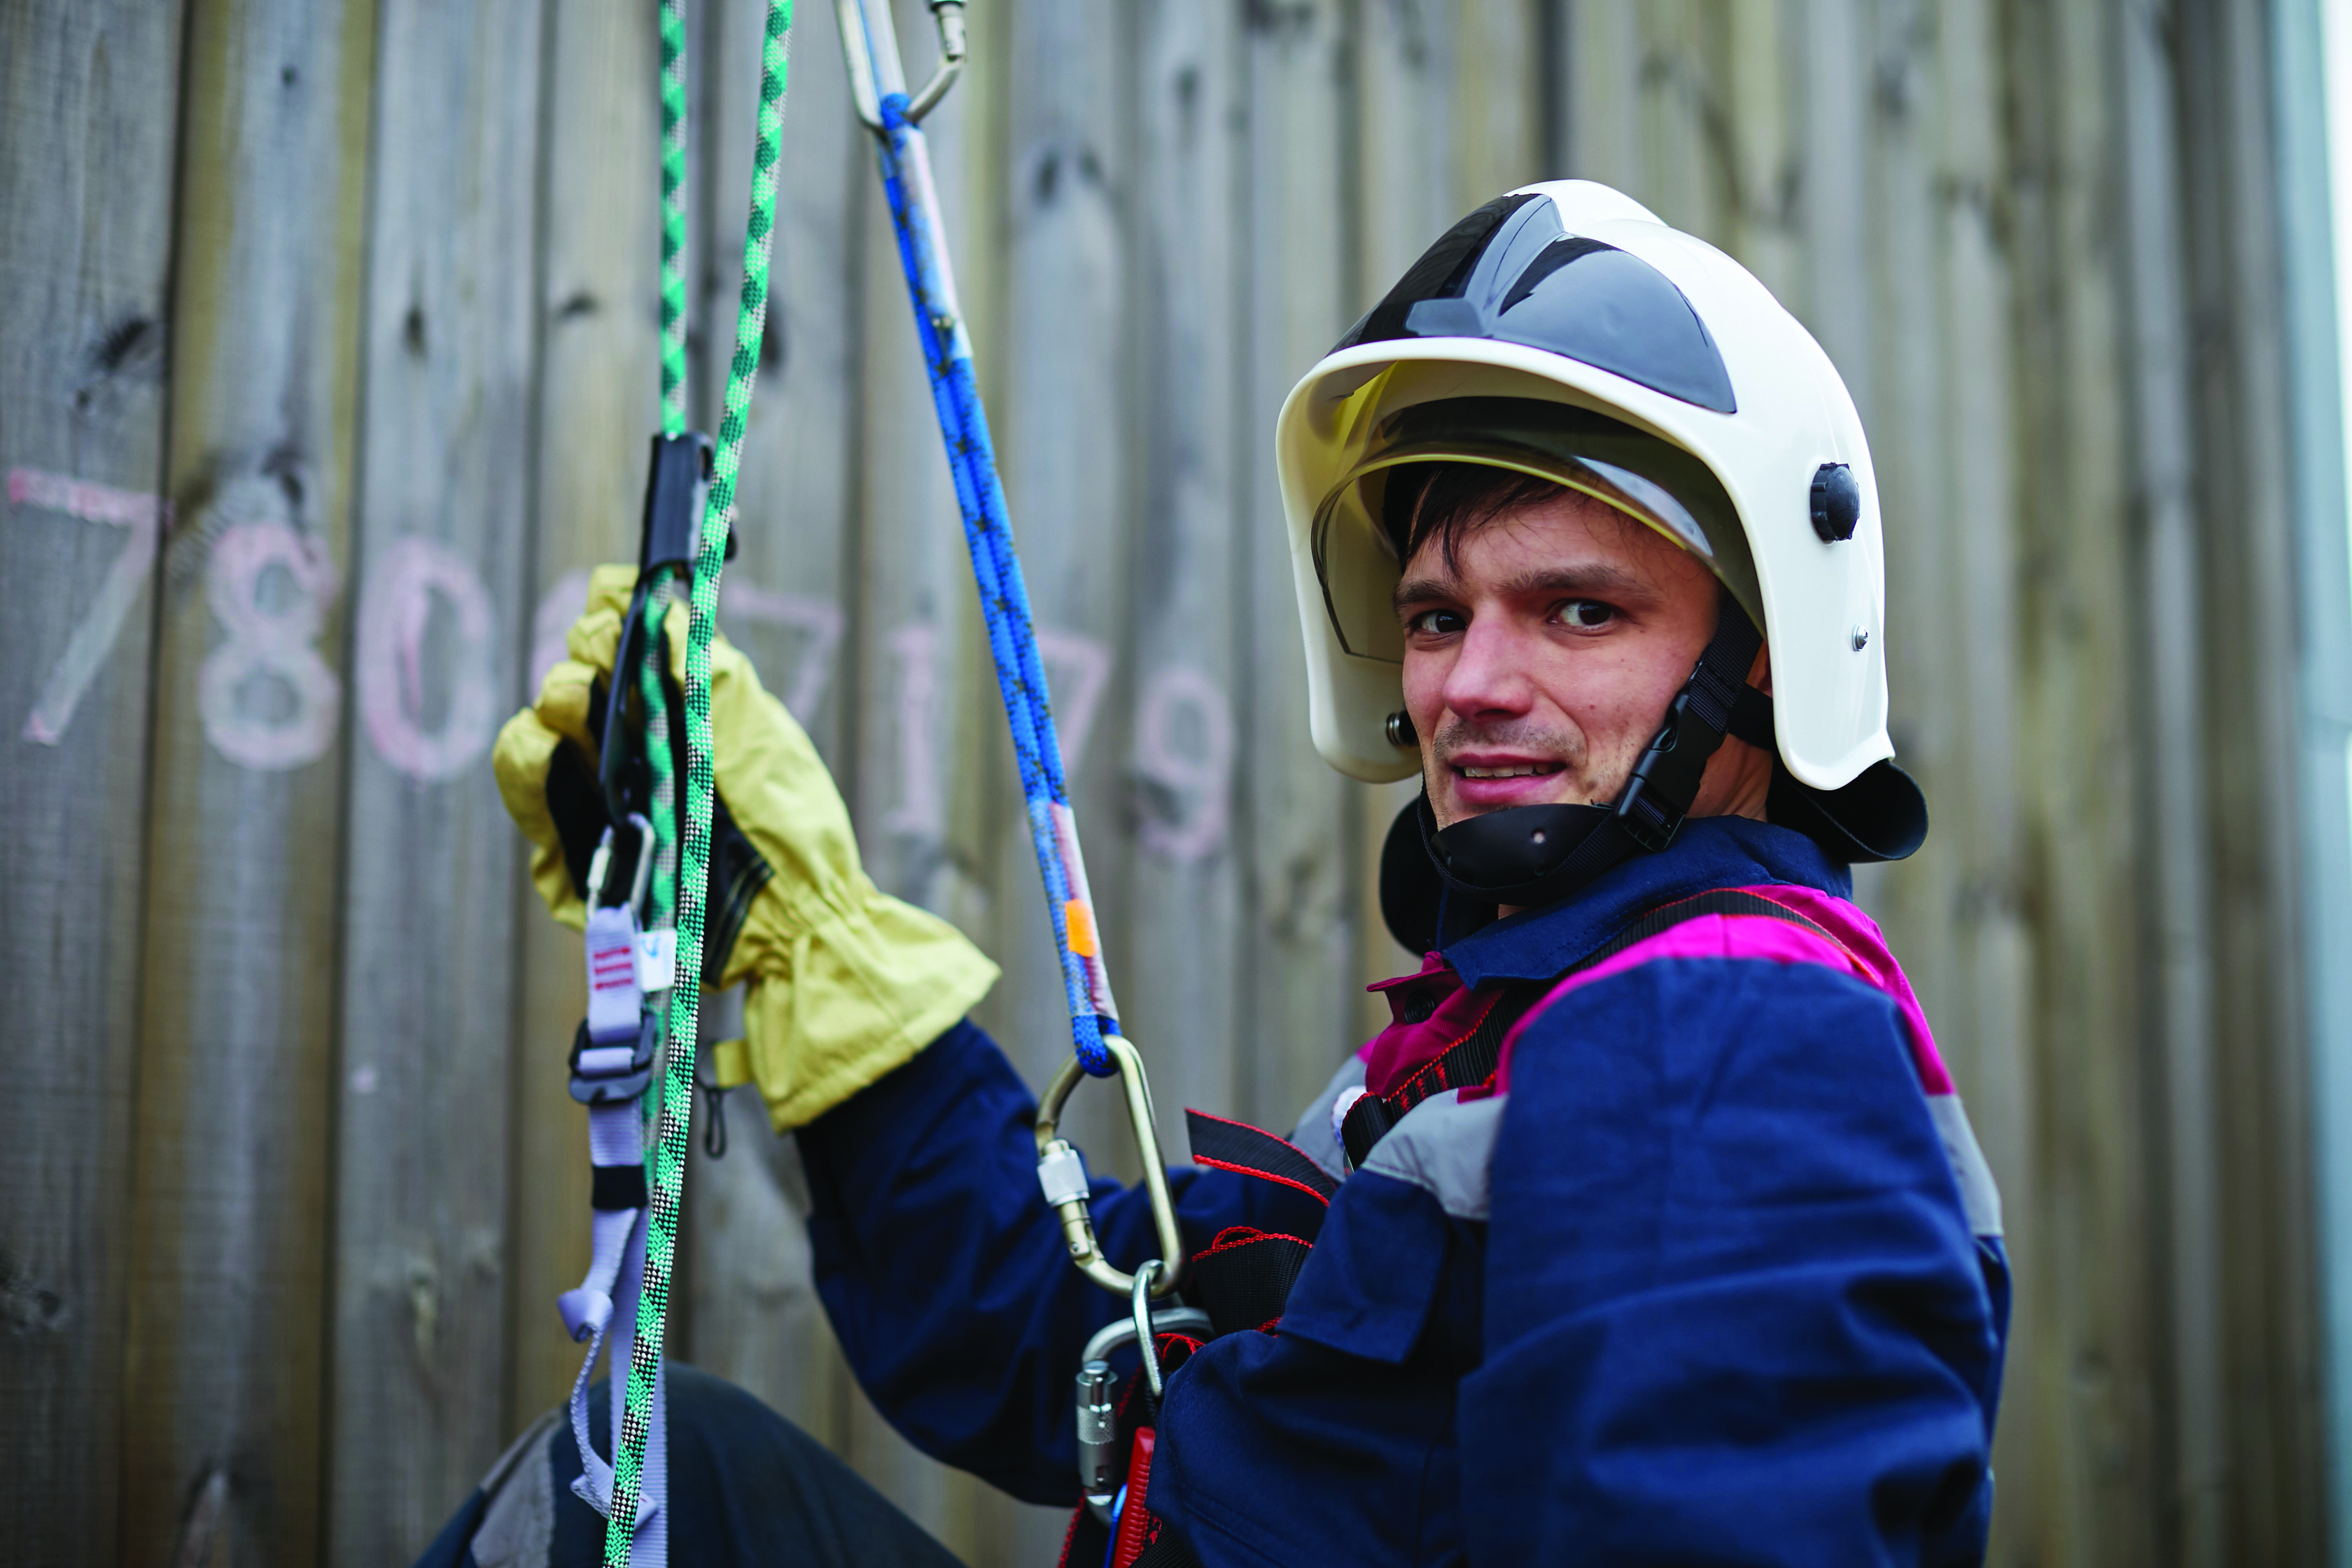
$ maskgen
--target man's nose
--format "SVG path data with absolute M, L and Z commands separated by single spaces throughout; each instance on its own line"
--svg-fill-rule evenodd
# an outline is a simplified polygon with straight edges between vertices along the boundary
M 1459 717 L 1515 716 L 1528 711 L 1534 689 L 1527 675 L 1531 650 L 1523 646 L 1527 638 L 1507 618 L 1491 616 L 1475 618 L 1464 635 L 1464 639 L 1441 691 L 1446 708 Z

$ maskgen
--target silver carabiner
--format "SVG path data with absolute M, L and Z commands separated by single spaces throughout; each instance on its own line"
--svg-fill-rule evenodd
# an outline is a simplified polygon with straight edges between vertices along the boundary
M 642 814 L 631 813 L 626 820 L 638 833 L 638 849 L 632 878 L 632 889 L 627 906 L 634 919 L 641 910 L 650 878 L 654 847 L 653 826 Z M 585 905 L 593 910 L 601 903 L 605 876 L 609 870 L 614 828 L 607 826 L 592 858 L 586 877 Z
M 856 110 L 861 121 L 878 135 L 885 131 L 879 102 L 886 94 L 905 90 L 898 41 L 886 0 L 835 0 L 836 16 Z M 942 58 L 930 79 L 910 100 L 906 118 L 919 124 L 947 93 L 959 76 L 966 58 L 967 41 L 962 0 L 930 0 Z M 878 5 L 878 16 L 869 10 L 869 5 Z
M 1091 1337 L 1085 1347 L 1076 1385 L 1076 1416 L 1081 1484 L 1088 1510 L 1108 1525 L 1117 1489 L 1117 1415 L 1113 1377 L 1107 1359 L 1113 1352 L 1131 1342 L 1141 1343 L 1147 1377 L 1157 1401 L 1163 1388 L 1154 1342 L 1158 1334 L 1170 1332 L 1194 1333 L 1206 1340 L 1214 1331 L 1207 1312 L 1185 1306 L 1150 1312 L 1147 1327 L 1139 1314 L 1144 1310 L 1142 1281 L 1162 1267 L 1156 1258 L 1139 1272 L 1129 1317 L 1113 1321 Z
M 1066 1058 L 1041 1098 L 1035 1130 L 1040 1173 L 1049 1200 L 1060 1216 L 1071 1261 L 1088 1278 L 1117 1295 L 1129 1295 L 1139 1279 L 1111 1267 L 1102 1254 L 1092 1224 L 1087 1186 L 1082 1177 L 1066 1174 L 1079 1160 L 1074 1146 L 1058 1136 L 1057 1124 L 1069 1096 L 1085 1074 L 1076 1057 Z M 1159 1258 L 1141 1275 L 1151 1279 L 1150 1295 L 1164 1298 L 1176 1290 L 1185 1254 L 1157 1137 L 1148 1084 L 1139 1055 L 1128 1037 L 1107 1034 L 1102 1040 L 1112 1058 L 1121 1084 L 1160 1247 Z

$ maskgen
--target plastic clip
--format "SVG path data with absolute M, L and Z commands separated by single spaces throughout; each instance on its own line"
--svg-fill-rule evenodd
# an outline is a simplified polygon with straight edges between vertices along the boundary
M 674 565 L 691 570 L 698 554 L 700 524 L 706 497 L 713 477 L 713 444 L 709 435 L 690 432 L 654 436 L 643 514 L 639 568 L 641 580 L 658 565 Z M 731 532 L 728 557 L 734 554 Z
M 571 1096 L 578 1102 L 591 1106 L 620 1103 L 634 1100 L 645 1091 L 653 1075 L 659 1021 L 649 1012 L 643 1016 L 634 1045 L 599 1044 L 592 1036 L 586 1019 L 579 1026 L 569 1058 Z

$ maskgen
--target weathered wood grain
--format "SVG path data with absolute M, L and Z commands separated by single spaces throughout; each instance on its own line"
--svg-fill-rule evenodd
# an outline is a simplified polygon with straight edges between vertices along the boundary
M 1246 278 L 1241 308 L 1240 387 L 1235 397 L 1244 458 L 1234 470 L 1233 521 L 1239 569 L 1234 599 L 1245 610 L 1238 652 L 1254 677 L 1236 695 L 1235 730 L 1249 763 L 1240 774 L 1235 855 L 1243 871 L 1243 956 L 1237 994 L 1252 1046 L 1240 1064 L 1238 1115 L 1264 1125 L 1287 1125 L 1351 1046 L 1363 795 L 1323 763 L 1308 738 L 1304 670 L 1286 528 L 1265 451 L 1276 416 L 1287 391 L 1353 319 L 1346 289 L 1346 203 L 1338 170 L 1345 111 L 1343 9 L 1318 2 L 1246 11 L 1241 47 L 1246 173 L 1236 239 Z
M 845 759 L 855 716 L 841 640 L 852 598 L 858 404 L 849 393 L 862 374 L 857 300 L 868 194 L 875 184 L 869 141 L 852 115 L 831 7 L 797 9 L 768 331 L 773 352 L 755 387 L 739 488 L 739 558 L 728 567 L 721 628 L 751 654 L 769 687 L 785 697 L 823 755 L 837 766 Z M 807 1196 L 792 1141 L 773 1138 L 756 1089 L 746 1087 L 730 1096 L 727 1157 L 712 1162 L 697 1152 L 687 1187 L 694 1249 L 685 1327 L 697 1364 L 749 1389 L 806 1429 L 835 1443 L 846 1433 L 846 1373 L 813 1289 L 805 1222 Z M 707 6 L 694 85 L 703 110 L 693 151 L 708 178 L 697 236 L 698 335 L 709 345 L 702 383 L 705 427 L 715 425 L 736 322 L 763 4 L 728 0 Z
M 2123 353 L 2135 374 L 2126 438 L 2127 476 L 2138 517 L 2128 563 L 2133 575 L 2143 777 L 2139 824 L 2144 885 L 2138 931 L 2147 953 L 2151 1089 L 2149 1194 L 2166 1233 L 2156 1255 L 2159 1343 L 2158 1476 L 2177 1519 L 2168 1558 L 2198 1568 L 2221 1562 L 2223 1443 L 2215 1130 L 2209 1118 L 2215 1087 L 2210 852 L 2202 826 L 2209 731 L 2200 668 L 2211 626 L 2197 608 L 2204 595 L 2193 490 L 2203 434 L 2194 417 L 2176 103 L 2154 18 L 2129 18 L 2119 39 L 2119 208 L 2125 234 Z
M 2340 1506 L 2352 1460 L 2345 1446 L 2311 1443 L 2308 1433 L 2346 1430 L 2352 1371 L 2346 1287 L 2352 1279 L 2352 1250 L 2341 1194 L 2352 1190 L 2352 1138 L 2347 1138 L 2347 1064 L 2352 1064 L 2352 972 L 2340 962 L 2352 942 L 2352 816 L 2341 808 L 2352 795 L 2347 696 L 2352 694 L 2352 569 L 2348 569 L 2339 301 L 2336 282 L 2336 236 L 2352 229 L 2352 213 L 2329 197 L 2327 42 L 2341 23 L 2315 5 L 2293 5 L 2272 11 L 2272 100 L 2277 111 L 2276 179 L 2284 407 L 2276 434 L 2284 445 L 2294 524 L 2295 673 L 2295 912 L 2307 1022 L 2289 1046 L 2307 1053 L 2310 1097 L 2305 1117 L 2315 1242 L 2305 1257 L 2318 1272 L 2316 1342 L 2323 1363 L 2285 1445 L 2291 1465 L 2319 1456 L 2320 1544 L 2308 1556 L 2352 1562 L 2352 1515 Z M 2352 186 L 2352 170 L 2337 168 L 2331 180 L 2337 191 Z
M 1238 774 L 1234 705 L 1252 675 L 1241 658 L 1236 579 L 1242 558 L 1231 506 L 1236 481 L 1260 447 L 1234 417 L 1242 271 L 1234 243 L 1241 151 L 1228 127 L 1240 100 L 1232 11 L 1168 0 L 1138 12 L 1132 91 L 1135 106 L 1128 285 L 1132 292 L 1132 452 L 1122 508 L 1132 520 L 1127 569 L 1130 612 L 1122 683 L 1131 724 L 1105 728 L 1127 790 L 1117 818 L 1095 831 L 1118 827 L 1131 859 L 1124 944 L 1115 954 L 1122 1005 L 1150 1065 L 1163 1145 L 1182 1159 L 1185 1107 L 1225 1113 L 1235 1105 L 1243 1059 L 1268 1043 L 1239 1012 L 1235 978 L 1242 959 L 1237 918 L 1244 878 L 1234 835 Z
M 1486 142 L 1478 157 L 1457 155 L 1454 137 L 1458 96 L 1475 68 L 1460 57 L 1480 58 L 1481 42 L 1474 26 L 1481 8 L 1363 6 L 1354 14 L 1350 145 L 1356 149 L 1347 192 L 1351 242 L 1343 254 L 1342 311 L 1350 321 L 1375 304 L 1434 239 L 1466 212 L 1517 183 L 1509 174 L 1484 169 Z M 1387 786 L 1341 785 L 1361 798 L 1356 840 L 1349 852 L 1364 871 L 1356 880 L 1354 973 L 1360 985 L 1417 968 L 1421 958 L 1398 945 L 1383 921 L 1374 868 L 1395 816 L 1421 792 L 1418 777 Z M 1358 988 L 1346 1030 L 1359 1041 L 1388 1024 L 1391 1010 L 1378 995 Z M 1507 96 L 1518 75 L 1505 71 L 1498 79 L 1475 81 L 1475 91 Z M 1265 432 L 1251 431 L 1242 447 L 1263 465 L 1268 447 Z
M 537 442 L 531 459 L 528 623 L 508 628 L 506 641 L 526 647 L 521 699 L 535 697 L 540 673 L 562 654 L 562 632 L 583 607 L 586 573 L 597 563 L 635 561 L 650 436 L 659 427 L 659 299 L 658 32 L 651 5 L 558 5 L 548 12 L 539 200 L 545 217 L 534 297 L 540 358 L 531 390 Z M 586 1001 L 581 938 L 551 920 L 536 893 L 523 889 L 517 915 L 517 1003 L 512 1039 L 512 1189 L 506 1240 L 511 1260 L 505 1432 L 515 1431 L 568 1395 L 583 1352 L 563 1330 L 554 1300 L 579 1282 L 588 1264 L 589 1173 L 586 1112 L 566 1092 L 566 1056 Z
M 534 596 L 528 578 L 540 163 L 544 9 L 527 4 L 390 9 L 382 34 L 366 312 L 365 453 L 361 489 L 338 1092 L 329 1552 L 339 1561 L 404 1561 L 418 1552 L 503 1447 L 509 1332 L 508 1204 L 520 847 L 487 766 L 491 735 L 522 691 L 522 636 Z
M 2326 1518 L 2305 1052 L 2331 1026 L 2296 942 L 2311 828 L 2343 773 L 2332 709 L 2294 707 L 2335 644 L 2285 606 L 2342 575 L 2341 522 L 2298 572 L 2288 509 L 2313 513 L 2304 304 L 2277 303 L 2297 213 L 2279 211 L 2274 78 L 2296 6 L 1826 0 L 1318 0 L 1236 5 L 1013 0 L 974 10 L 972 68 L 929 126 L 954 254 L 1047 650 L 1112 968 L 1168 1123 L 1188 1101 L 1281 1126 L 1379 1010 L 1353 987 L 1393 965 L 1369 868 L 1404 786 L 1371 792 L 1332 776 L 1307 744 L 1295 610 L 1266 437 L 1288 386 L 1447 222 L 1507 185 L 1549 174 L 1603 178 L 1744 259 L 1822 338 L 1865 416 L 1885 515 L 1895 734 L 1937 819 L 1922 856 L 1859 880 L 1916 979 L 2004 1189 L 2018 1284 L 1992 1561 L 2011 1564 L 2316 1561 Z M 579 1008 L 578 945 L 541 913 L 471 734 L 512 710 L 576 609 L 580 568 L 630 552 L 655 400 L 655 32 L 650 0 L 499 7 L 205 0 L 148 11 L 17 6 L 6 20 L 0 463 L 12 476 L 0 575 L 39 586 L 0 638 L 15 683 L 0 783 L 16 813 L 0 935 L 20 957 L 19 1051 L 0 1087 L 0 1181 L 26 1196 L 0 1225 L 0 1386 L 24 1415 L 0 1506 L 31 1559 L 404 1560 L 576 1364 L 549 1304 L 581 1268 L 585 1166 L 554 1063 Z M 1034 1079 L 1066 1049 L 1060 994 L 956 514 L 866 137 L 850 123 L 829 6 L 798 7 L 772 311 L 723 618 L 836 767 L 877 880 L 958 921 L 1008 966 L 981 1015 Z M 742 1091 L 729 1160 L 694 1162 L 677 1347 L 817 1432 L 976 1566 L 1048 1559 L 1061 1527 L 917 1456 L 855 1392 L 810 1289 L 799 1169 Z M 693 6 L 696 406 L 709 426 L 731 345 L 761 0 L 707 0 Z M 1132 1165 L 1108 1096 L 1082 1094 L 1074 1123 L 1103 1168 Z M 159 576 L 121 552 L 151 490 L 177 507 Z M 911 75 L 933 59 L 926 6 L 895 0 Z
M 884 889 L 952 919 L 993 952 L 1001 924 L 1037 906 L 1035 882 L 993 887 L 982 843 L 999 808 L 1008 827 L 1020 821 L 1003 723 L 978 631 L 979 613 L 956 503 L 897 252 L 868 146 L 859 162 L 872 198 L 863 201 L 857 303 L 864 369 L 858 394 L 848 646 L 855 715 L 846 746 L 837 758 L 867 870 Z M 966 264 L 982 249 L 991 121 L 981 111 L 992 79 L 1005 69 L 1005 18 L 986 8 L 973 19 L 975 68 L 925 123 L 952 258 Z M 834 1440 L 859 1469 L 953 1550 L 972 1550 L 967 1521 L 977 1483 L 918 1454 L 854 1388 L 845 1388 Z M 919 5 L 895 7 L 906 76 L 921 80 L 936 58 L 929 20 Z M 1010 1045 L 1024 976 L 1014 972 L 979 1013 Z M 958 279 L 963 310 L 977 321 L 986 316 L 987 296 L 966 267 Z M 978 353 L 982 378 L 992 375 L 983 340 Z M 973 765 L 973 753 L 1005 758 L 1001 765 Z
M 2211 1097 L 2204 1107 L 2215 1148 L 2211 1267 L 2218 1342 L 2210 1349 L 2219 1440 L 2219 1561 L 2320 1560 L 2326 1537 L 2315 1389 L 2319 1374 L 2308 1095 L 2311 984 L 2296 944 L 2266 936 L 2300 923 L 2299 870 L 2309 851 L 2297 823 L 2295 777 L 2281 761 L 2294 752 L 2296 658 L 2293 616 L 2293 443 L 2287 339 L 2300 325 L 2280 305 L 2284 226 L 2281 174 L 2280 75 L 2272 30 L 2284 20 L 2277 9 L 2198 3 L 2183 8 L 2175 52 L 2186 316 L 2197 330 L 2192 416 L 2200 429 L 2195 542 L 2200 607 L 2212 620 L 2199 678 L 2206 691 L 2245 694 L 2208 712 L 2209 959 L 2212 978 Z
M 152 561 L 163 459 L 174 115 L 182 33 L 177 12 L 132 5 L 13 6 L 0 26 L 0 189 L 6 192 L 0 259 L 0 468 L 105 488 L 78 507 L 55 485 L 9 484 L 0 537 L 0 574 L 20 605 L 0 636 L 7 708 L 0 715 L 0 791 L 13 826 L 0 851 L 0 946 L 16 957 L 7 988 L 14 1040 L 0 1081 L 0 1394 L 15 1415 L 0 1500 L 13 1552 L 28 1561 L 112 1560 L 121 1532 L 122 1337 L 131 1255 L 127 1217 L 149 706 Z M 50 698 L 80 686 L 69 709 Z
M 1140 240 L 1135 218 L 1131 44 L 1123 10 L 1080 0 L 1032 0 L 1011 9 L 992 37 L 1002 70 L 990 73 L 995 115 L 966 121 L 965 169 L 989 174 L 970 194 L 993 200 L 993 234 L 969 220 L 960 255 L 990 256 L 988 268 L 963 282 L 990 330 L 987 374 L 997 448 L 1044 660 L 1073 809 L 1087 846 L 1086 867 L 1107 960 L 1127 1027 L 1155 1070 L 1187 1053 L 1188 1006 L 1135 1011 L 1143 970 L 1183 957 L 1134 902 L 1136 828 L 1127 801 L 1138 684 L 1159 672 L 1139 666 L 1131 604 L 1137 551 L 1164 514 L 1139 493 L 1133 296 Z M 994 1005 L 1008 1031 L 1001 1037 L 1026 1081 L 1040 1086 L 1072 1049 L 1058 963 L 1017 791 L 1003 791 L 992 825 L 993 948 L 1007 974 Z M 978 1496 L 961 1548 L 991 1568 L 1056 1556 L 1067 1515 Z M 1103 1170 L 1128 1175 L 1138 1169 L 1117 1094 L 1093 1083 L 1073 1102 L 1072 1134 Z M 961 756 L 984 766 L 1003 753 L 992 679 L 974 658 L 958 700 L 990 731 L 984 746 L 962 740 Z M 1160 1136 L 1181 1152 L 1181 1102 L 1160 1089 Z M 1098 1304 L 1102 1321 L 1118 1311 L 1107 1294 Z
M 998 41 L 1005 67 L 1001 285 L 989 308 L 1002 346 L 989 366 L 996 445 L 1049 682 L 1073 808 L 1093 847 L 1087 865 L 1114 982 L 1133 966 L 1125 892 L 1129 879 L 1114 795 L 1118 756 L 1129 734 L 1134 673 L 1119 645 L 1130 619 L 1126 601 L 1130 530 L 1103 527 L 1133 493 L 1129 448 L 1135 426 L 1123 371 L 1129 241 L 1118 210 L 1129 174 L 1117 22 L 1110 10 L 1078 0 L 1035 0 L 1013 10 Z M 1041 1083 L 1070 1049 L 1055 947 L 1025 831 L 1001 833 L 993 882 L 1003 891 L 994 934 L 1012 997 L 1007 1046 L 1026 1078 Z M 1166 1051 L 1147 1027 L 1138 1037 L 1154 1058 Z M 1108 705 L 1085 701 L 1088 688 L 1124 699 Z M 1090 1134 L 1103 1156 L 1126 1140 Z M 1017 810 L 1000 819 L 1019 828 Z
M 262 5 L 192 9 L 174 313 L 174 395 L 169 488 L 180 517 L 163 574 L 145 937 L 134 1242 L 141 1265 L 132 1307 L 126 1475 L 163 1479 L 127 1494 L 125 1555 L 248 1563 L 311 1561 L 320 1543 L 331 1053 L 344 692 L 340 588 L 350 557 L 362 221 L 374 8 Z M 209 1486 L 220 1488 L 216 1509 L 188 1510 Z

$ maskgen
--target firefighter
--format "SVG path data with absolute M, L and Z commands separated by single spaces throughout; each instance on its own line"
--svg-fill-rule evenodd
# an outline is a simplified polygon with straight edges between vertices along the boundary
M 1190 1258 L 1182 1294 L 1210 1322 L 1150 1346 L 1165 1392 L 1129 1388 L 1118 1426 L 1134 1495 L 1081 1498 L 1071 1390 L 1084 1344 L 1125 1309 L 1076 1272 L 1034 1177 L 1034 1096 L 966 1016 L 995 972 L 951 927 L 878 892 L 859 868 L 845 811 L 805 737 L 737 652 L 719 647 L 712 693 L 721 847 L 709 981 L 746 984 L 747 1070 L 807 1167 L 815 1283 L 864 1391 L 915 1445 L 1029 1501 L 1076 1506 L 1066 1562 L 1179 1564 L 1978 1563 L 1984 1552 L 2009 1289 L 1996 1194 L 1911 987 L 1852 893 L 1851 865 L 1907 856 L 1926 835 L 1926 808 L 1887 738 L 1881 522 L 1864 432 L 1836 371 L 1804 330 L 1737 263 L 1604 186 L 1560 181 L 1483 205 L 1441 238 L 1286 400 L 1276 435 L 1318 751 L 1351 778 L 1423 781 L 1391 833 L 1381 871 L 1384 915 L 1422 966 L 1381 986 L 1393 1022 L 1346 1060 L 1286 1138 L 1196 1115 L 1192 1164 L 1171 1175 Z M 616 640 L 630 575 L 606 573 L 543 694 L 500 738 L 499 776 L 551 908 L 577 922 L 583 846 L 596 836 L 590 697 Z M 740 1443 L 698 1439 L 696 1425 L 759 1418 L 693 1386 L 671 1405 L 671 1490 L 730 1496 L 733 1522 L 672 1520 L 671 1550 L 699 1562 L 697 1531 L 745 1531 L 757 1489 L 803 1498 L 851 1487 L 776 1418 Z M 1097 1178 L 1092 1208 L 1105 1254 L 1129 1269 L 1156 1250 L 1144 1194 Z M 880 1522 L 863 1561 L 923 1561 L 936 1547 Z

